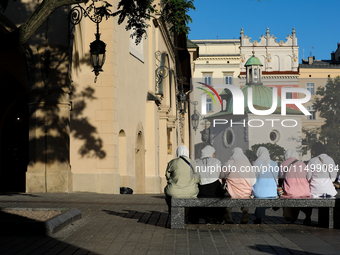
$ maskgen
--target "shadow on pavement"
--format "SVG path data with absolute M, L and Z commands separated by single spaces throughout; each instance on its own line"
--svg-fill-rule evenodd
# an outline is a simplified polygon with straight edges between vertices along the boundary
M 164 212 L 152 211 L 142 212 L 131 210 L 123 210 L 123 212 L 118 212 L 110 210 L 101 210 L 104 212 L 111 215 L 118 216 L 124 218 L 133 220 L 137 220 L 138 223 L 147 224 L 156 226 L 163 227 L 165 228 L 169 219 L 169 214 Z
M 42 221 L 35 220 L 2 211 L 0 214 L 0 254 L 72 254 L 95 255 L 100 255 L 93 252 L 58 240 L 46 234 Z M 30 231 L 27 231 L 27 226 L 31 226 Z M 20 227 L 26 224 L 25 228 Z
M 258 244 L 260 245 L 252 246 L 247 246 L 250 248 L 254 250 L 259 251 L 265 254 L 267 253 L 270 254 L 307 254 L 304 251 L 287 248 L 286 248 L 279 246 L 268 245 L 264 245 Z M 314 253 L 308 252 L 308 254 L 309 255 L 323 255 L 319 253 Z
M 20 196 L 35 197 L 39 197 L 39 196 L 31 194 L 24 193 L 14 192 L 0 192 L 0 196 Z
M 163 195 L 164 196 L 160 195 L 158 196 L 152 196 L 153 198 L 162 199 L 164 200 L 164 204 L 165 202 L 165 196 Z

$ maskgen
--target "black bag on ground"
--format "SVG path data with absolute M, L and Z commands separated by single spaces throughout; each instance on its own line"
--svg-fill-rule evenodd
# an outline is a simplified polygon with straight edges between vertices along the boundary
M 127 187 L 120 187 L 120 194 L 133 194 L 133 190 L 131 188 Z

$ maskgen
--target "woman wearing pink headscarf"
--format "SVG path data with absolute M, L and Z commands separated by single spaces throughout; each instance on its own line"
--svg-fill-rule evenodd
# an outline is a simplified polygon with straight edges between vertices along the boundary
M 308 197 L 311 195 L 310 192 L 309 183 L 307 179 L 307 171 L 306 166 L 303 162 L 299 160 L 299 154 L 294 150 L 289 149 L 285 153 L 284 158 L 285 156 L 285 161 L 283 161 L 280 168 L 279 177 L 282 181 L 282 187 L 284 192 L 281 198 L 291 198 Z
M 307 179 L 307 171 L 306 166 L 303 162 L 299 160 L 299 154 L 294 150 L 289 149 L 284 153 L 285 161 L 282 162 L 279 173 L 280 183 L 282 183 L 282 187 L 284 192 L 281 198 L 294 198 L 309 197 L 311 196 L 310 192 L 309 183 Z M 286 220 L 292 223 L 295 222 L 298 217 L 300 209 L 307 215 L 304 221 L 305 224 L 309 225 L 311 220 L 310 219 L 312 211 L 311 208 L 292 208 L 284 207 L 283 210 L 283 215 Z
M 248 159 L 244 154 L 242 149 L 238 147 L 233 149 L 231 158 L 224 164 L 223 170 L 220 175 L 220 179 L 226 179 L 227 186 L 227 190 L 231 197 L 232 198 L 250 198 L 252 191 L 252 187 L 256 181 L 256 177 L 254 171 L 251 171 L 251 165 Z M 249 218 L 248 209 L 247 207 L 241 207 L 243 213 L 240 224 L 246 224 Z M 231 208 L 227 208 L 227 212 L 225 218 L 226 223 L 233 223 L 231 212 Z

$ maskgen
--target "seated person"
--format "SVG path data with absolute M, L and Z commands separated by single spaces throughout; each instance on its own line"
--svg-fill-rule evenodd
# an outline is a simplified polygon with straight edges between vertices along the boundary
M 195 172 L 196 162 L 189 160 L 189 151 L 183 144 L 177 148 L 177 158 L 171 160 L 168 164 L 165 175 L 167 180 L 167 186 L 163 189 L 166 197 L 165 199 L 167 203 L 169 211 L 169 214 L 171 214 L 171 197 L 178 198 L 196 198 L 199 192 L 198 186 L 199 178 L 199 174 Z
M 199 188 L 199 192 L 198 197 L 220 197 L 224 195 L 219 178 L 221 166 L 221 162 L 215 157 L 215 148 L 209 145 L 207 145 L 202 149 L 201 153 L 201 157 L 197 164 L 196 172 L 198 172 L 200 176 Z M 190 210 L 190 214 L 197 214 L 195 222 L 199 216 L 204 217 L 205 221 L 210 223 L 212 221 L 217 222 L 221 222 L 223 217 L 224 212 L 224 208 L 195 208 L 197 209 Z
M 283 183 L 281 185 L 284 193 L 279 197 L 284 198 L 294 198 L 309 197 L 311 196 L 309 188 L 309 184 L 307 180 L 307 171 L 306 166 L 303 162 L 299 160 L 299 154 L 294 150 L 287 150 L 284 155 L 285 159 L 281 164 L 279 175 L 279 183 Z M 294 207 L 284 207 L 283 210 L 283 215 L 286 220 L 292 223 L 294 223 L 298 217 L 300 209 L 302 211 L 307 215 L 304 221 L 307 226 L 311 221 L 311 215 L 312 211 L 311 208 L 301 207 L 302 208 Z
M 309 182 L 310 191 L 311 195 L 315 198 L 319 197 L 336 196 L 337 192 L 335 188 L 333 183 L 336 179 L 337 175 L 336 166 L 333 159 L 325 153 L 326 149 L 324 145 L 320 142 L 315 142 L 312 146 L 311 150 L 312 158 L 308 163 L 307 168 L 308 168 L 307 179 Z
M 197 167 L 196 169 L 200 176 L 199 188 L 199 192 L 198 197 L 214 197 L 223 195 L 221 188 L 221 183 L 219 179 L 221 166 L 221 162 L 215 156 L 215 150 L 212 146 L 208 145 L 202 149 L 201 154 L 201 158 L 197 163 Z
M 255 184 L 256 180 L 255 172 L 251 171 L 251 165 L 248 159 L 244 154 L 241 148 L 237 147 L 232 150 L 232 155 L 228 161 L 224 164 L 223 171 L 221 171 L 220 178 L 222 179 L 226 179 L 226 188 L 231 198 L 250 198 L 252 190 L 252 186 Z M 248 223 L 249 216 L 247 207 L 242 207 L 241 209 L 243 213 L 240 224 L 244 224 Z M 227 223 L 232 224 L 233 222 L 231 212 L 232 208 L 227 208 L 227 211 L 224 217 L 226 222 Z M 248 172 L 244 171 L 246 169 L 250 169 Z
M 271 160 L 269 152 L 267 148 L 263 147 L 259 147 L 256 153 L 257 159 L 254 164 L 255 169 L 257 178 L 255 184 L 252 188 L 254 197 L 258 198 L 262 198 L 277 197 L 277 189 L 278 183 L 277 179 L 278 175 L 278 168 L 277 163 Z M 261 224 L 265 216 L 265 210 L 269 207 L 256 207 L 255 214 L 256 218 L 254 221 L 255 224 Z

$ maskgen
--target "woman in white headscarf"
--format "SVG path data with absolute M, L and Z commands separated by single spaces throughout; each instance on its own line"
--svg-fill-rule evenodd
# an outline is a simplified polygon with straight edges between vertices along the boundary
M 169 162 L 167 167 L 165 177 L 166 175 L 167 185 L 164 190 L 166 197 L 166 201 L 169 207 L 169 212 L 170 214 L 171 202 L 171 197 L 180 198 L 196 198 L 199 191 L 198 186 L 199 178 L 199 174 L 195 172 L 196 164 L 195 162 L 189 159 L 189 152 L 186 146 L 182 145 L 177 148 L 177 157 Z
M 220 176 L 222 179 L 226 179 L 227 186 L 226 188 L 232 199 L 233 198 L 250 198 L 252 190 L 252 186 L 255 184 L 256 180 L 255 174 L 252 170 L 251 164 L 248 159 L 244 154 L 242 149 L 238 147 L 233 149 L 231 158 L 225 163 Z M 241 221 L 241 224 L 246 224 L 249 218 L 248 208 L 244 207 L 241 209 L 243 213 Z M 233 223 L 231 212 L 231 208 L 227 208 L 227 212 L 225 218 L 226 223 Z
M 333 183 L 336 179 L 338 171 L 334 161 L 331 157 L 326 154 L 326 148 L 321 142 L 317 142 L 312 145 L 311 151 L 312 159 L 308 163 L 308 168 L 307 179 L 309 183 L 311 195 L 315 198 L 327 196 L 332 197 L 338 195 Z
M 221 168 L 221 162 L 215 156 L 215 148 L 210 145 L 206 145 L 201 151 L 201 155 L 200 159 L 197 163 L 196 173 L 197 172 L 200 174 L 199 191 L 198 197 L 219 197 L 224 196 L 224 192 L 221 187 L 221 183 L 219 179 Z M 198 222 L 199 218 L 203 218 L 208 223 L 212 221 L 217 223 L 222 222 L 224 214 L 224 208 L 191 208 L 190 213 L 190 219 L 193 223 Z
M 267 148 L 261 146 L 257 149 L 256 156 L 257 154 L 257 159 L 254 164 L 254 168 L 256 171 L 257 179 L 256 184 L 252 187 L 253 191 L 253 195 L 258 198 L 268 198 L 277 196 L 278 176 L 278 171 L 279 169 L 277 163 L 271 160 L 269 152 Z M 262 220 L 265 216 L 265 211 L 268 207 L 258 207 L 255 211 L 256 220 L 253 222 L 256 224 L 261 224 Z
M 221 192 L 221 183 L 219 180 L 221 166 L 221 162 L 215 156 L 215 148 L 210 145 L 208 145 L 202 149 L 201 154 L 201 158 L 197 163 L 197 167 L 196 169 L 200 176 L 199 191 L 198 197 L 211 197 L 224 195 Z

